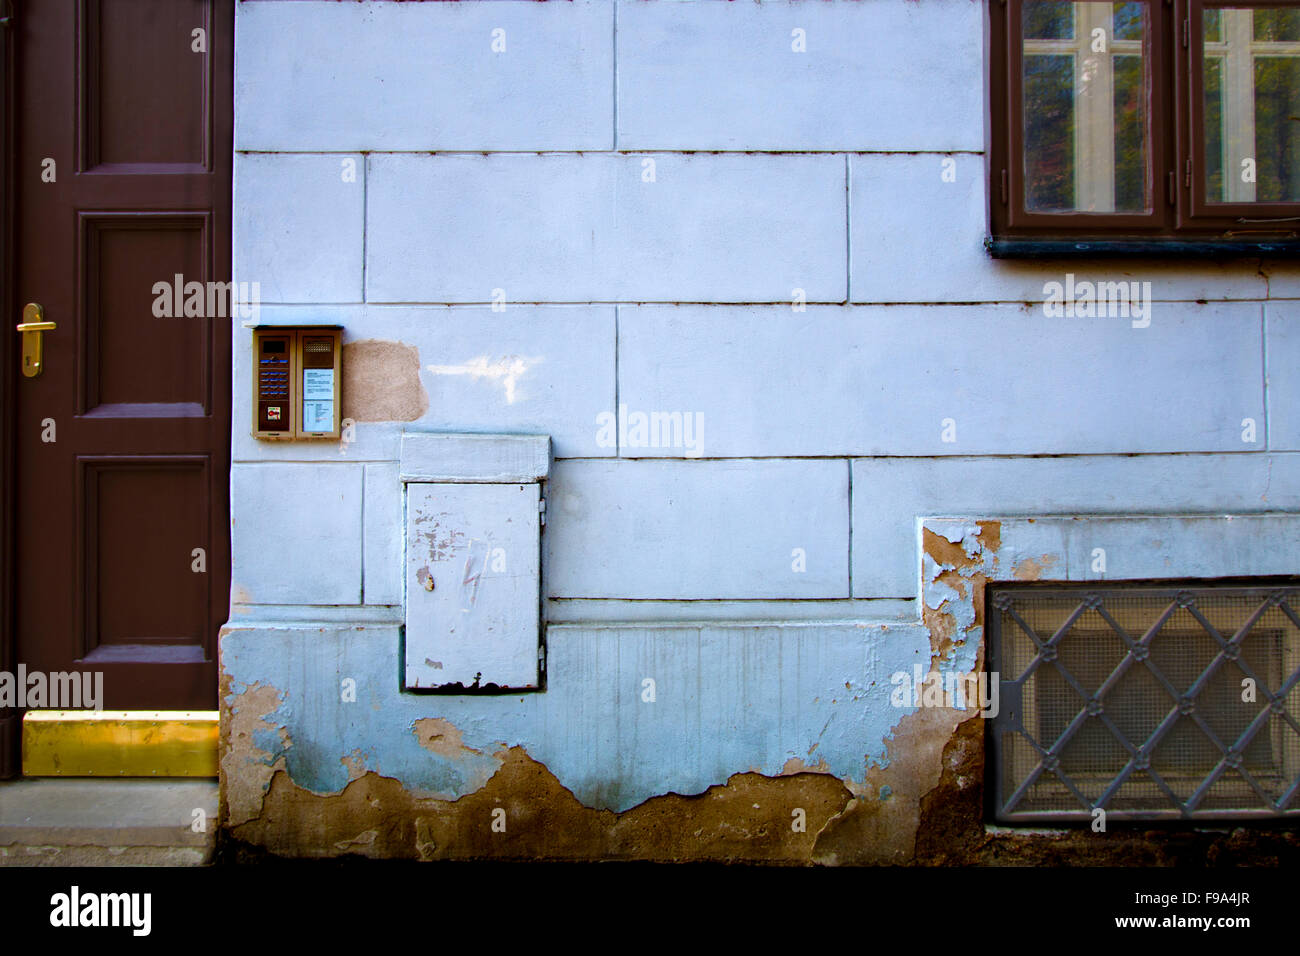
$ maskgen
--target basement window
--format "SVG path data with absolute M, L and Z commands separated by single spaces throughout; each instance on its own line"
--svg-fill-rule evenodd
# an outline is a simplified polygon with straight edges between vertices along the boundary
M 1197 584 L 1184 587 L 1129 585 L 1078 587 L 1002 586 L 989 588 L 989 670 L 1000 677 L 1000 707 L 990 723 L 991 784 L 994 818 L 1007 824 L 1093 821 L 1099 807 L 1109 820 L 1284 818 L 1300 813 L 1300 586 Z
M 1300 250 L 1300 0 L 1133 0 L 1127 1 L 1007 0 L 990 6 L 990 249 L 994 256 L 1160 254 L 1295 256 Z

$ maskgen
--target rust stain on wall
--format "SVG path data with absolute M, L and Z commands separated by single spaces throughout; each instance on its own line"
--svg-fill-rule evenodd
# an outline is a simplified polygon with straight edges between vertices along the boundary
M 345 344 L 343 348 L 343 416 L 357 422 L 414 421 L 423 416 L 429 407 L 428 395 L 419 378 L 419 349 L 399 342 L 367 339 Z

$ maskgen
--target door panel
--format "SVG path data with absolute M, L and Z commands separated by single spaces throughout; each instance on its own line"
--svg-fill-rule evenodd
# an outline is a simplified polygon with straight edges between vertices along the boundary
M 162 281 L 173 287 L 176 274 L 206 282 L 210 277 L 204 265 L 210 243 L 207 215 L 180 216 L 158 213 L 80 214 L 79 223 L 84 267 L 77 283 L 84 296 L 79 308 L 85 333 L 78 346 L 80 413 L 119 417 L 140 411 L 135 405 L 194 405 L 205 413 L 211 405 L 207 387 L 211 331 L 207 317 L 154 316 L 152 285 Z M 158 409 L 159 417 L 188 417 L 183 409 Z
M 227 616 L 229 579 L 228 510 L 231 336 L 228 303 L 205 296 L 203 315 L 158 315 L 156 284 L 229 282 L 230 274 L 233 0 L 26 0 L 10 25 L 16 67 L 15 262 L 12 303 L 39 302 L 58 329 L 44 334 L 45 370 L 36 378 L 15 377 L 15 658 L 32 671 L 103 670 L 105 707 L 127 709 L 214 709 L 216 705 L 216 633 Z
M 206 96 L 209 79 L 207 57 L 193 51 L 192 30 L 204 29 L 208 40 L 213 32 L 212 5 L 204 0 L 81 0 L 82 25 L 78 35 L 78 52 L 81 80 L 79 119 L 82 133 L 81 170 L 92 171 L 130 164 L 156 164 L 180 172 L 206 169 L 210 158 L 211 100 Z

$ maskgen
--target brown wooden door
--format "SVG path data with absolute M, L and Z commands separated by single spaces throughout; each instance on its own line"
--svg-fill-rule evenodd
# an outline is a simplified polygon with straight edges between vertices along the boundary
M 167 315 L 156 283 L 224 282 L 230 279 L 233 0 L 21 0 L 9 25 L 15 68 L 14 250 L 10 309 L 37 302 L 58 329 L 44 334 L 44 370 L 38 378 L 14 373 L 14 658 L 30 671 L 102 670 L 105 706 L 111 709 L 212 709 L 217 705 L 216 635 L 228 612 L 229 562 L 228 510 L 231 320 L 221 294 L 203 297 L 205 315 Z M 16 310 L 5 334 L 18 340 Z

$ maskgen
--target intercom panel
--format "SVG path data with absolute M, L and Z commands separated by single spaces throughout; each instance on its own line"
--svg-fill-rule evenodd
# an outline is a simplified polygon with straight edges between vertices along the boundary
M 340 436 L 341 392 L 341 328 L 332 327 L 261 327 L 253 330 L 253 436 L 260 439 L 336 439 Z

